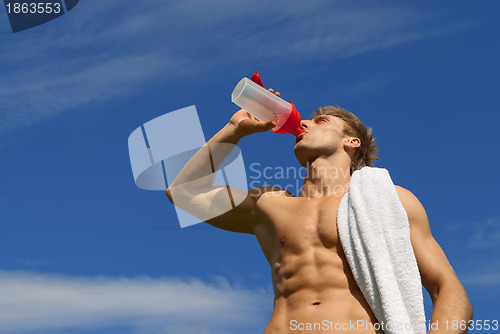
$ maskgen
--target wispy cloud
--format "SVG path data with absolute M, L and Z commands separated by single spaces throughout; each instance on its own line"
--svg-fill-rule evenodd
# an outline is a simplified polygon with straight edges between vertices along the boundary
M 184 75 L 190 76 L 207 72 L 231 70 L 256 59 L 264 63 L 294 64 L 306 61 L 329 62 L 333 59 L 347 57 L 462 29 L 468 25 L 463 23 L 442 25 L 439 20 L 439 13 L 429 13 L 398 5 L 366 3 L 366 6 L 353 6 L 345 1 L 296 2 L 278 1 L 273 3 L 189 0 L 180 2 L 153 0 L 143 2 L 110 0 L 98 2 L 82 2 L 71 12 L 59 19 L 38 28 L 21 33 L 1 36 L 3 49 L 0 58 L 0 130 L 30 124 L 93 101 L 102 102 L 128 95 L 140 94 L 143 84 L 157 79 L 173 81 Z
M 100 61 L 85 66 L 81 64 L 71 64 L 58 65 L 50 64 L 45 67 L 22 69 L 12 72 L 10 81 L 1 81 L 0 86 L 0 102 L 5 112 L 0 113 L 0 131 L 6 127 L 14 127 L 20 125 L 28 125 L 66 110 L 92 102 L 98 102 L 107 101 L 131 92 L 136 88 L 137 84 L 153 77 L 166 66 L 165 60 L 156 55 L 145 55 L 137 56 L 129 55 Z
M 471 232 L 468 240 L 467 247 L 474 249 L 488 249 L 495 248 L 500 250 L 500 219 L 489 218 L 484 222 L 480 224 L 474 224 L 474 226 L 470 226 L 469 228 Z
M 488 273 L 484 273 L 472 276 L 466 277 L 463 281 L 464 284 L 475 285 L 485 285 L 489 286 L 494 285 L 500 285 L 500 270 L 495 271 L 497 272 Z
M 49 262 L 32 259 L 19 259 L 17 262 L 28 267 L 36 268 L 47 264 Z
M 469 286 L 484 287 L 495 285 L 500 285 L 500 260 L 498 257 L 500 250 L 500 219 L 491 217 L 486 219 L 477 221 L 448 224 L 443 227 L 443 231 L 438 232 L 442 237 L 437 239 L 441 242 L 443 248 L 448 249 L 449 254 L 459 261 L 452 263 L 456 268 L 463 283 Z
M 0 333 L 16 333 L 68 329 L 91 329 L 111 327 L 127 328 L 144 334 L 155 333 L 211 333 L 242 332 L 244 328 L 264 328 L 272 298 L 268 293 L 261 291 L 253 291 L 240 287 L 233 287 L 223 279 L 207 282 L 195 279 L 185 280 L 166 278 L 155 279 L 146 277 L 130 278 L 116 278 L 100 277 L 94 278 L 24 272 L 14 272 L 0 271 Z
M 483 251 L 500 250 L 500 219 L 496 217 L 491 217 L 480 220 L 465 222 L 449 223 L 443 226 L 443 240 L 457 240 L 457 238 L 461 239 L 465 247 L 466 251 Z

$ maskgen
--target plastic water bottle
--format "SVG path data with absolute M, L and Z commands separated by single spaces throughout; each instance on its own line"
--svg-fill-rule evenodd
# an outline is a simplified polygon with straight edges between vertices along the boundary
M 274 121 L 277 126 L 271 130 L 277 133 L 289 133 L 296 136 L 304 132 L 300 127 L 300 123 L 301 117 L 293 104 L 282 99 L 251 80 L 244 78 L 236 85 L 232 93 L 232 101 L 240 107 L 248 112 L 261 121 L 265 122 L 270 121 Z

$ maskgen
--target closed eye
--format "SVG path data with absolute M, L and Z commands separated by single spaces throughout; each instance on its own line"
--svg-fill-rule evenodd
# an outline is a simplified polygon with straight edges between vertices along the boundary
M 328 120 L 328 118 L 323 116 L 320 116 L 315 119 L 315 123 L 320 123 L 329 121 Z

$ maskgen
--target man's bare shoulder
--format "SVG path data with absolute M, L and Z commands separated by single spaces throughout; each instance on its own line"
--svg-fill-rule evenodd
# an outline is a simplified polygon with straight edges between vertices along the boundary
M 409 217 L 410 219 L 410 215 L 417 214 L 421 207 L 422 210 L 424 208 L 416 196 L 409 190 L 405 188 L 398 185 L 395 185 L 399 198 Z
M 291 192 L 278 186 L 260 186 L 262 187 L 257 187 L 252 189 L 249 191 L 249 195 L 255 198 L 260 199 L 268 198 L 273 197 L 295 197 Z
M 411 204 L 415 202 L 415 200 L 419 201 L 418 200 L 414 194 L 409 190 L 405 188 L 398 185 L 395 185 L 396 191 L 397 189 L 398 196 L 404 207 Z
M 409 190 L 401 186 L 397 185 L 395 185 L 395 187 L 397 191 L 399 196 L 411 196 L 415 197 L 415 195 Z
M 407 189 L 397 185 L 395 185 L 399 198 L 406 212 L 411 226 L 412 226 L 427 232 L 429 231 L 429 224 L 427 214 L 424 207 L 416 196 L 412 192 Z

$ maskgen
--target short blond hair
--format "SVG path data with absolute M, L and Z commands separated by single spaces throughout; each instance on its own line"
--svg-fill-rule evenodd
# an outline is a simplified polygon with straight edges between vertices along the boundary
M 312 119 L 320 115 L 329 115 L 340 118 L 347 123 L 343 130 L 347 136 L 355 137 L 359 139 L 361 143 L 354 156 L 352 159 L 351 170 L 351 174 L 356 170 L 360 169 L 365 166 L 373 166 L 373 161 L 379 159 L 377 156 L 378 152 L 378 148 L 375 141 L 375 137 L 372 136 L 372 127 L 366 127 L 356 115 L 338 106 L 332 106 L 328 106 L 320 107 L 311 114 L 310 119 Z

